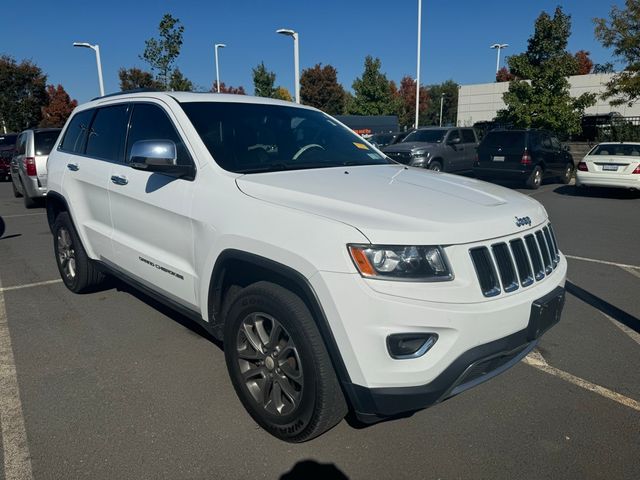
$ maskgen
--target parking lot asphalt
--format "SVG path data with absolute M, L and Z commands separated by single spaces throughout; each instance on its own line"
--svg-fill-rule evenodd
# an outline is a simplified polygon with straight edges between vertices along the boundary
M 296 474 L 285 478 L 311 478 L 305 461 L 320 462 L 309 467 L 322 478 L 333 479 L 574 478 L 640 479 L 640 250 L 640 195 L 610 190 L 577 191 L 576 187 L 546 184 L 536 191 L 521 190 L 542 202 L 551 216 L 561 248 L 569 259 L 567 304 L 561 322 L 544 336 L 537 351 L 543 362 L 525 361 L 495 379 L 450 400 L 409 417 L 359 429 L 345 421 L 321 437 L 298 446 L 281 442 L 262 431 L 242 408 L 227 376 L 222 348 L 187 319 L 118 282 L 101 292 L 75 296 L 60 283 L 52 252 L 52 242 L 43 209 L 27 210 L 11 195 L 10 183 L 0 183 L 0 213 L 7 227 L 0 241 L 0 300 L 4 299 L 5 316 L 0 308 L 0 358 L 0 411 L 7 414 L 0 419 L 0 477 L 18 474 L 15 478 L 56 479 L 164 478 L 177 479 L 259 478 L 276 479 L 295 468 Z M 16 389 L 7 379 L 15 367 Z M 9 344 L 13 355 L 5 354 Z

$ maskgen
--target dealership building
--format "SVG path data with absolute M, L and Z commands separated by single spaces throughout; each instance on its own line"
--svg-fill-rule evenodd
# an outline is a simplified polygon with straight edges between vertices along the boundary
M 503 94 L 509 89 L 509 82 L 495 82 L 482 84 L 460 85 L 459 90 L 457 116 L 457 126 L 470 126 L 477 122 L 493 120 L 499 110 L 504 109 Z M 640 101 L 629 107 L 625 104 L 612 107 L 607 100 L 600 99 L 600 94 L 604 92 L 606 83 L 612 78 L 613 74 L 589 74 L 569 77 L 571 95 L 576 97 L 586 92 L 595 93 L 598 97 L 595 105 L 585 110 L 585 114 L 589 115 L 596 114 L 605 114 L 613 111 L 618 112 L 623 116 L 640 116 Z

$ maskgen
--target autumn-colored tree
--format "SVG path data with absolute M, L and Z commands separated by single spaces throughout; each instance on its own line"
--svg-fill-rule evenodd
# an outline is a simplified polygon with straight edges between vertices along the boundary
M 405 128 L 409 128 L 415 125 L 416 80 L 409 76 L 404 76 L 400 82 L 400 86 L 395 95 L 397 99 L 398 108 L 397 113 L 399 120 L 400 127 Z M 420 86 L 420 103 L 419 108 L 420 116 L 426 112 L 429 100 L 429 96 L 427 88 Z
M 292 101 L 292 97 L 290 93 L 286 88 L 282 86 L 278 86 L 275 90 L 272 96 L 272 98 L 288 101 Z
M 38 125 L 42 117 L 42 107 L 46 105 L 48 98 L 46 88 L 46 76 L 38 66 L 27 60 L 18 63 L 11 56 L 3 55 L 0 59 L 0 126 L 4 125 L 8 131 L 18 131 Z
M 576 60 L 577 64 L 577 75 L 586 75 L 591 73 L 593 66 L 593 62 L 590 58 L 590 52 L 583 50 L 579 50 L 574 56 Z
M 501 67 L 496 74 L 496 82 L 507 82 L 511 81 L 515 79 L 515 76 L 511 73 L 507 67 Z
M 230 85 L 228 87 L 224 82 L 220 82 L 220 93 L 235 94 L 242 95 L 246 95 L 245 89 L 242 87 L 244 86 L 234 87 Z M 211 90 L 211 92 L 217 92 L 217 89 L 215 84 L 214 84 Z
M 125 91 L 144 88 L 147 89 L 154 89 L 163 90 L 164 86 L 153 78 L 153 75 L 149 72 L 144 71 L 138 68 L 133 67 L 128 69 L 122 68 L 119 69 L 118 73 L 121 91 Z
M 49 85 L 46 87 L 48 98 L 48 104 L 42 108 L 42 119 L 39 125 L 41 127 L 58 128 L 62 127 L 73 110 L 78 104 L 76 100 L 72 100 L 65 90 L 59 83 L 56 87 Z
M 313 67 L 303 70 L 300 79 L 300 95 L 302 103 L 308 105 L 315 107 L 331 115 L 338 115 L 344 113 L 345 109 L 345 92 L 343 87 L 338 83 L 337 76 L 337 71 L 332 65 L 325 65 L 317 64 Z

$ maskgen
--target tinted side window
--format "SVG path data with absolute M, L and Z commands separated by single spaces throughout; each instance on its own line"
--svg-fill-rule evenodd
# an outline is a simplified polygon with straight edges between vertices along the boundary
M 551 140 L 550 140 L 549 136 L 545 134 L 546 135 L 542 135 L 542 139 L 541 143 L 543 147 L 543 148 L 548 149 L 552 148 Z
M 123 152 L 128 118 L 129 104 L 122 104 L 98 109 L 91 125 L 87 142 L 86 153 L 88 156 L 115 161 L 123 161 Z
M 16 153 L 18 155 L 24 155 L 26 152 L 26 141 L 27 135 L 26 133 L 22 133 L 18 138 L 17 142 Z
M 192 165 L 191 158 L 182 140 L 176 131 L 172 123 L 166 114 L 159 106 L 151 104 L 135 104 L 130 124 L 125 158 L 128 162 L 132 146 L 136 142 L 142 140 L 171 140 L 176 144 L 177 152 L 177 163 L 180 165 Z
M 71 120 L 60 145 L 60 149 L 66 152 L 84 154 L 84 146 L 90 122 L 95 110 L 92 109 L 79 112 Z
M 457 138 L 458 139 L 460 139 L 460 134 L 459 130 L 455 129 L 456 130 L 451 130 L 448 135 L 447 141 L 450 142 Z
M 558 139 L 552 136 L 550 138 L 552 146 L 555 150 L 560 150 L 561 148 L 560 141 L 559 143 Z
M 34 139 L 35 155 L 47 155 L 49 154 L 59 135 L 60 131 L 58 130 L 35 132 Z
M 461 130 L 462 133 L 463 143 L 475 143 L 476 139 L 473 130 L 469 129 L 465 129 Z

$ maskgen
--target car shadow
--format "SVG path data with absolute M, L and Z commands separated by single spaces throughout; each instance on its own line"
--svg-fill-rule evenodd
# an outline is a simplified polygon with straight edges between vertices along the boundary
M 279 480 L 348 480 L 349 477 L 337 467 L 333 464 L 325 464 L 310 460 L 303 460 L 296 463 L 292 469 L 281 476 Z
M 630 314 L 601 298 L 589 292 L 567 280 L 565 285 L 566 291 L 610 317 L 638 333 L 640 333 L 640 319 Z
M 13 234 L 2 237 L 2 233 L 0 233 L 0 240 L 4 240 L 19 237 L 23 235 L 21 234 Z
M 563 185 L 553 190 L 553 192 L 560 195 L 581 197 L 590 198 L 605 198 L 625 200 L 631 200 L 640 198 L 640 191 L 635 191 L 626 189 L 599 187 L 577 187 L 574 185 Z

